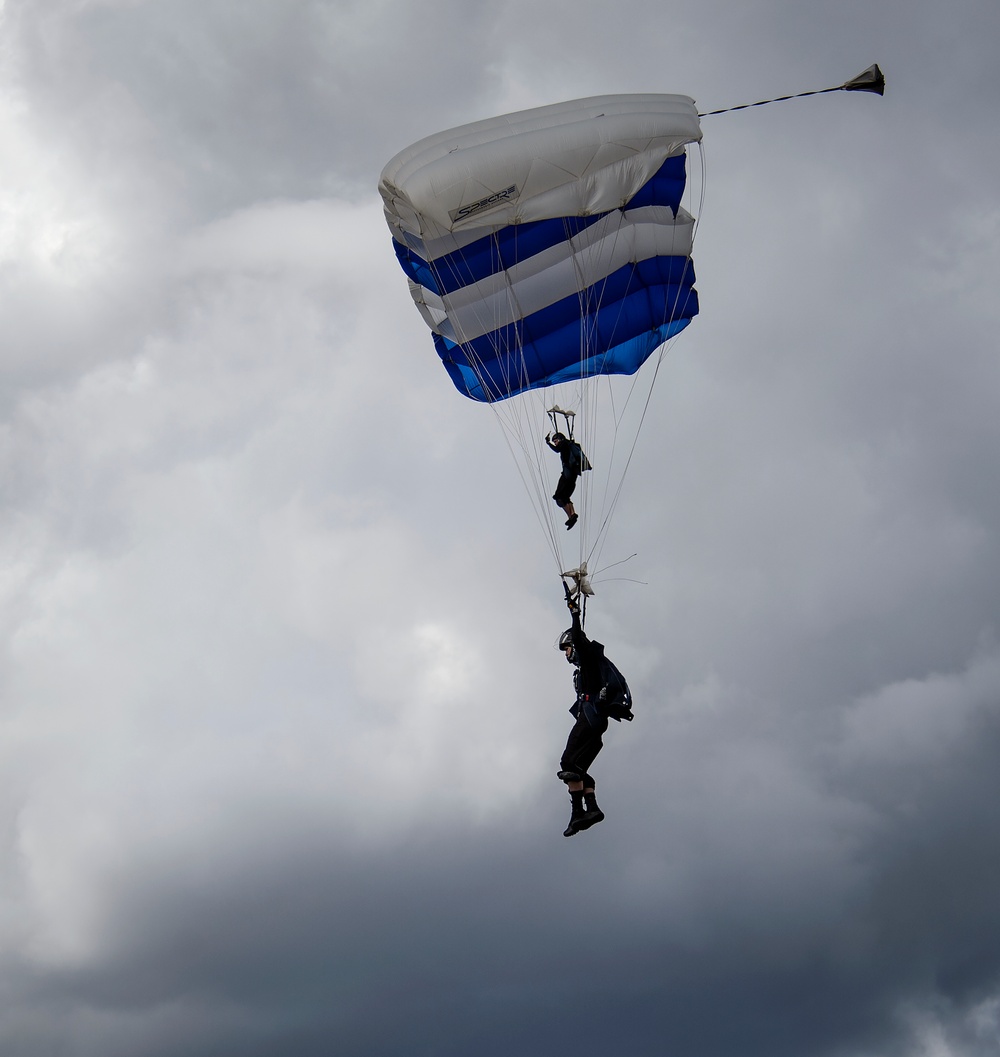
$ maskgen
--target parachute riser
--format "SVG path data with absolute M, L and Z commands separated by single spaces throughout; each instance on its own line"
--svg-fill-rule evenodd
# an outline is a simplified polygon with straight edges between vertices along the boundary
M 588 594 L 581 591 L 579 585 L 572 590 L 564 577 L 563 584 L 567 605 L 572 611 L 575 606 L 579 611 L 581 627 L 585 627 L 586 621 L 586 611 Z M 564 574 L 565 577 L 571 574 Z
M 579 606 L 581 615 L 581 624 L 585 621 L 587 599 L 595 593 L 590 582 L 586 561 L 578 568 L 561 573 L 566 600 L 570 608 L 574 605 Z

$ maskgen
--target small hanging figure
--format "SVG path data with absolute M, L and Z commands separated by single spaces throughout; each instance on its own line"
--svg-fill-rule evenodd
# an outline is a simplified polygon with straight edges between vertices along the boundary
M 580 446 L 572 437 L 572 412 L 566 412 L 554 406 L 548 413 L 555 425 L 555 414 L 562 414 L 567 421 L 569 436 L 559 431 L 547 434 L 545 440 L 549 447 L 561 456 L 561 474 L 553 498 L 556 503 L 567 514 L 566 529 L 570 529 L 576 524 L 578 517 L 571 499 L 579 474 L 593 468 Z

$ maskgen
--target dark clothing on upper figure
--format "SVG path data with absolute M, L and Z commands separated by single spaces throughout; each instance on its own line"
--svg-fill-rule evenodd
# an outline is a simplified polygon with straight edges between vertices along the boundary
M 575 489 L 577 479 L 582 472 L 591 469 L 590 463 L 579 444 L 569 439 L 564 437 L 558 445 L 554 447 L 550 441 L 549 446 L 559 453 L 561 460 L 561 474 L 553 498 L 559 507 L 565 506 L 569 501 Z

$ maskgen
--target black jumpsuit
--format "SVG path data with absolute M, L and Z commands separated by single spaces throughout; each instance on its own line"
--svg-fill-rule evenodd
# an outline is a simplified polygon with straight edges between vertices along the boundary
M 558 506 L 565 507 L 575 490 L 577 479 L 583 470 L 590 469 L 590 464 L 579 445 L 574 441 L 565 438 L 559 447 L 555 449 L 560 454 L 561 462 L 561 473 L 555 492 L 552 497 Z
M 579 775 L 586 789 L 595 788 L 595 782 L 588 770 L 603 746 L 603 735 L 608 726 L 608 715 L 598 697 L 603 686 L 601 663 L 605 647 L 599 642 L 588 639 L 581 627 L 578 614 L 573 613 L 572 637 L 576 660 L 580 662 L 573 672 L 576 700 L 570 710 L 576 721 L 569 734 L 561 762 L 561 770 Z

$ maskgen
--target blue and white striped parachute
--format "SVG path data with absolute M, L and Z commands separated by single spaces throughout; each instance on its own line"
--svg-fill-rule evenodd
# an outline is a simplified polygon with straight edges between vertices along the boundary
M 475 400 L 491 402 L 571 378 L 634 373 L 653 351 L 686 326 L 698 310 L 691 259 L 694 219 L 680 206 L 686 183 L 685 146 L 702 138 L 694 101 L 682 95 L 606 95 L 562 103 L 473 123 L 423 139 L 398 154 L 384 167 L 379 186 L 396 250 L 417 306 L 433 334 L 438 353 L 458 389 Z
M 417 307 L 432 332 L 437 352 L 459 392 L 490 406 L 502 427 L 560 570 L 567 568 L 561 551 L 568 545 L 581 548 L 575 562 L 584 569 L 602 541 L 619 496 L 665 344 L 699 312 L 691 254 L 695 228 L 687 168 L 687 147 L 702 140 L 694 100 L 680 95 L 598 95 L 472 123 L 428 137 L 403 150 L 384 167 L 379 186 L 395 249 Z M 567 538 L 562 513 L 550 498 L 559 464 L 542 439 L 555 410 L 571 425 L 595 469 L 583 475 L 573 500 L 580 515 L 580 531 Z

